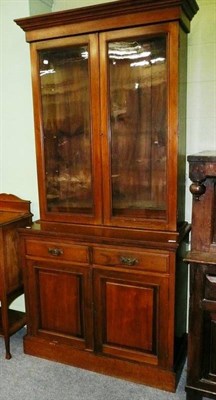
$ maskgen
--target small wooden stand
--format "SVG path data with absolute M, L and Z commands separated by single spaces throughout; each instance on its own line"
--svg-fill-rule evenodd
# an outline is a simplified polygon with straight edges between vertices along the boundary
M 23 327 L 26 322 L 25 313 L 11 309 L 9 307 L 13 301 L 23 293 L 23 287 L 21 266 L 18 261 L 18 253 L 17 249 L 18 245 L 18 238 L 17 229 L 21 227 L 25 227 L 32 224 L 32 215 L 30 211 L 30 202 L 20 199 L 12 194 L 0 194 L 0 275 L 0 301 L 1 305 L 0 310 L 0 335 L 4 337 L 6 352 L 6 359 L 11 359 L 10 348 L 10 336 Z

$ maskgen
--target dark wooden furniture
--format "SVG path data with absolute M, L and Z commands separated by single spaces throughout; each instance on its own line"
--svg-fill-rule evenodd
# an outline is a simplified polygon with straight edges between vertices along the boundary
M 216 399 L 216 190 L 216 152 L 208 151 L 188 156 L 190 178 L 192 182 L 190 189 L 193 196 L 192 221 L 192 231 L 191 250 L 188 254 L 186 260 L 190 265 L 190 299 L 189 322 L 188 363 L 186 390 L 188 400 L 200 400 L 205 397 Z
M 190 21 L 199 8 L 194 0 L 122 1 L 16 20 L 25 32 L 31 51 L 37 157 L 41 219 L 28 230 L 20 231 L 22 260 L 25 284 L 28 331 L 24 341 L 24 352 L 154 386 L 171 391 L 175 390 L 186 352 L 187 267 L 182 260 L 190 227 L 184 218 L 185 176 L 185 138 L 186 50 Z
M 23 294 L 23 288 L 22 271 L 21 266 L 18 261 L 18 237 L 17 228 L 22 227 L 31 226 L 32 223 L 30 209 L 30 202 L 22 200 L 14 195 L 0 194 L 0 266 L 0 301 L 1 305 L 0 310 L 0 335 L 4 337 L 5 342 L 6 354 L 7 359 L 11 359 L 10 348 L 10 336 L 26 324 L 26 319 L 24 312 L 14 310 L 10 307 L 12 302 L 22 294 Z

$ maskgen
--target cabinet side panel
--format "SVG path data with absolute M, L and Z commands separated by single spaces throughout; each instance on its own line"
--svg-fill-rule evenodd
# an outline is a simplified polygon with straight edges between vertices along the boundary
M 187 82 L 187 37 L 186 33 L 182 30 L 179 31 L 180 38 L 179 61 L 179 102 L 178 113 L 179 111 L 178 120 L 178 176 L 177 180 L 178 190 L 178 222 L 181 222 L 185 220 L 185 179 L 186 157 L 186 104 Z
M 20 263 L 18 261 L 18 237 L 17 228 L 24 227 L 30 223 L 27 218 L 12 224 L 8 224 L 8 226 L 3 229 L 4 234 L 3 238 L 4 252 L 4 264 L 3 268 L 5 269 L 5 282 L 8 293 L 18 288 L 22 285 L 22 272 Z
M 186 333 L 187 311 L 187 302 L 188 280 L 188 266 L 184 263 L 183 259 L 185 255 L 186 251 L 187 244 L 184 240 L 180 245 L 176 257 L 176 281 L 175 290 L 176 288 L 175 295 L 175 335 L 177 343 L 182 337 Z

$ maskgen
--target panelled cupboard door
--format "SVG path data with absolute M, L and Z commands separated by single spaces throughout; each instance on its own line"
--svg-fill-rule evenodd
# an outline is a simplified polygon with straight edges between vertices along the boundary
M 142 362 L 167 368 L 172 358 L 172 344 L 169 337 L 170 327 L 169 322 L 169 318 L 172 313 L 168 302 L 169 296 L 169 280 L 168 276 L 150 276 L 146 274 L 138 274 L 109 270 L 105 268 L 95 268 L 93 273 L 95 319 L 95 351 L 104 355 Z
M 89 223 L 101 223 L 101 163 L 100 159 L 99 126 L 100 117 L 99 108 L 99 75 L 98 52 L 98 34 L 92 34 L 60 39 L 56 39 L 32 43 L 31 48 L 31 54 L 33 69 L 32 75 L 33 85 L 36 139 L 41 219 L 51 221 Z
M 89 298 L 90 288 L 88 287 L 89 283 L 89 268 L 85 266 L 64 264 L 57 262 L 33 260 L 27 260 L 27 269 L 28 289 L 26 295 L 28 299 L 28 307 L 27 314 L 29 315 L 28 324 L 30 334 L 34 336 L 40 336 L 51 341 L 65 343 L 81 349 L 88 348 L 92 348 L 91 323 L 91 316 L 90 312 L 91 302 Z
M 103 175 L 104 224 L 108 225 L 132 227 L 142 227 L 154 229 L 175 229 L 176 209 L 176 188 L 177 184 L 175 155 L 177 151 L 176 145 L 177 129 L 177 83 L 174 79 L 177 74 L 177 64 L 178 30 L 175 24 L 162 24 L 151 26 L 109 31 L 100 34 L 101 104 Z
M 201 263 L 191 263 L 191 293 L 190 304 L 189 343 L 188 365 L 187 384 L 190 387 L 196 387 L 204 390 L 215 391 L 216 379 L 216 265 L 205 265 Z

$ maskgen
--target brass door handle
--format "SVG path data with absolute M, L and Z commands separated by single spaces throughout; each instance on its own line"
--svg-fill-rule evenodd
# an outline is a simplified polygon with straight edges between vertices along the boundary
M 133 265 L 138 264 L 138 260 L 136 258 L 126 257 L 122 256 L 121 258 L 120 256 L 120 260 L 122 264 L 130 266 L 135 266 Z

